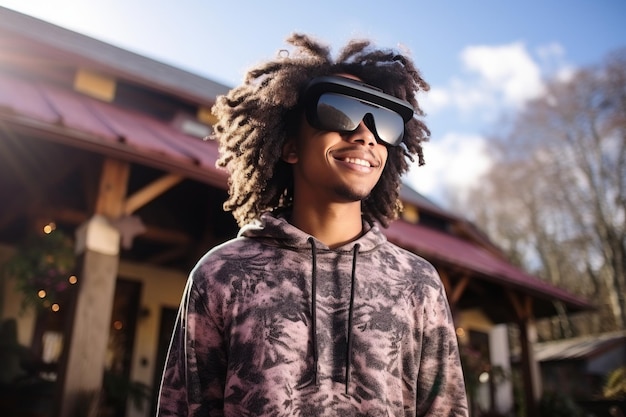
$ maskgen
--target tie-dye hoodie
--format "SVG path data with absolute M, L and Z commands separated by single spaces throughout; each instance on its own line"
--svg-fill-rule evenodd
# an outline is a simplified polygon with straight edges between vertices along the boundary
M 454 327 L 442 284 L 434 268 L 425 260 L 388 242 L 377 226 L 366 226 L 364 235 L 353 242 L 332 250 L 322 243 L 291 225 L 283 218 L 265 214 L 260 221 L 242 228 L 237 238 L 213 249 L 203 257 L 191 273 L 182 301 L 163 378 L 158 416 L 222 416 L 233 417 L 256 416 L 363 416 L 440 416 L 467 416 L 467 404 Z

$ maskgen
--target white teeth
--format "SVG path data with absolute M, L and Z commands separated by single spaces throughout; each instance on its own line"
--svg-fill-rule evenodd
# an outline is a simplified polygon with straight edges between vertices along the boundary
M 345 158 L 345 162 L 351 163 L 353 164 L 360 165 L 366 167 L 371 167 L 371 165 L 368 161 L 356 158 Z

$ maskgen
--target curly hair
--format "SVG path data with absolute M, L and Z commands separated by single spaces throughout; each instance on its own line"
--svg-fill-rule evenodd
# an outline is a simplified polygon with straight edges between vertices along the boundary
M 407 101 L 413 106 L 417 116 L 424 116 L 415 96 L 420 91 L 428 91 L 429 87 L 410 58 L 394 50 L 372 48 L 368 40 L 351 40 L 340 52 L 336 60 L 331 57 L 330 48 L 303 34 L 292 34 L 286 41 L 295 47 L 295 51 L 280 50 L 275 60 L 268 61 L 248 71 L 242 85 L 233 89 L 227 94 L 218 98 L 212 110 L 218 121 L 215 125 L 213 137 L 218 143 L 220 155 L 216 165 L 229 171 L 229 197 L 224 204 L 224 209 L 232 212 L 239 227 L 259 217 L 262 213 L 291 206 L 293 195 L 293 177 L 291 166 L 281 159 L 283 143 L 297 131 L 300 121 L 299 95 L 304 86 L 314 77 L 344 73 L 351 74 L 391 95 Z M 425 124 L 416 116 L 406 124 L 402 146 L 388 148 L 388 160 L 380 179 L 368 197 L 361 202 L 364 220 L 377 222 L 387 228 L 389 221 L 396 219 L 402 207 L 399 197 L 402 174 L 407 172 L 416 154 L 420 165 L 424 164 L 421 142 L 428 140 L 430 133 Z

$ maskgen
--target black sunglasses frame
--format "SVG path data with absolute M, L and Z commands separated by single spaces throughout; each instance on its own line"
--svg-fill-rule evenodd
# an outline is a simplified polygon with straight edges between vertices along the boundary
M 400 115 L 405 124 L 413 117 L 414 111 L 410 103 L 388 94 L 384 93 L 380 89 L 357 80 L 339 76 L 322 76 L 313 79 L 307 85 L 303 91 L 301 98 L 306 110 L 307 118 L 310 123 L 316 124 L 316 112 L 317 102 L 322 94 L 329 93 L 336 93 L 362 100 L 388 109 Z M 401 140 L 395 144 L 382 141 L 392 146 L 396 146 L 400 144 Z

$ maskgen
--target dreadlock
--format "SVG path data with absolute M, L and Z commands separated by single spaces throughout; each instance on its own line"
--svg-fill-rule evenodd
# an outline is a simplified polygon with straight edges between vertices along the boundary
M 313 78 L 320 76 L 347 73 L 358 77 L 366 83 L 382 89 L 386 93 L 410 102 L 418 116 L 424 115 L 416 99 L 416 92 L 427 91 L 429 87 L 409 58 L 393 50 L 371 49 L 369 40 L 351 40 L 341 51 L 336 60 L 331 59 L 330 48 L 303 34 L 293 34 L 286 41 L 295 47 L 293 54 L 285 50 L 280 51 L 276 59 L 262 64 L 248 72 L 242 85 L 231 90 L 227 95 L 218 97 L 213 111 L 218 120 L 215 126 L 214 137 L 218 142 L 220 154 L 217 165 L 229 171 L 229 197 L 224 204 L 224 209 L 232 212 L 239 226 L 259 217 L 262 213 L 291 206 L 293 194 L 293 175 L 290 166 L 281 159 L 282 148 L 287 138 L 296 133 L 300 119 L 299 95 L 306 83 Z M 362 203 L 363 217 L 369 221 L 376 221 L 386 227 L 390 221 L 395 219 L 402 207 L 398 197 L 402 177 L 417 154 L 419 165 L 424 164 L 421 142 L 428 140 L 430 132 L 422 121 L 415 117 L 406 124 L 402 146 L 388 147 L 388 160 L 380 179 L 370 194 Z

